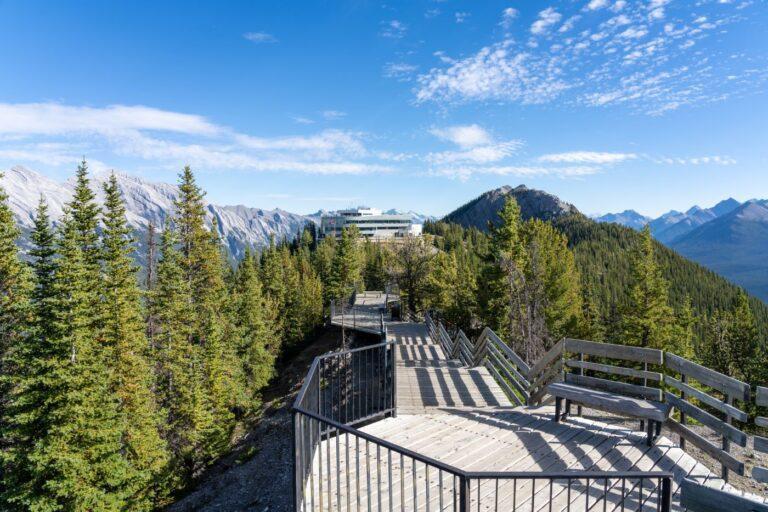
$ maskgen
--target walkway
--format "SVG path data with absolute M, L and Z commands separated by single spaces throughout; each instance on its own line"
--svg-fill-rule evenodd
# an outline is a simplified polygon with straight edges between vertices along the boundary
M 646 446 L 644 433 L 630 430 L 617 423 L 574 417 L 563 423 L 552 422 L 553 407 L 514 407 L 485 368 L 463 368 L 458 362 L 447 359 L 441 347 L 430 339 L 423 323 L 387 322 L 388 339 L 398 342 L 397 391 L 397 417 L 384 419 L 363 427 L 362 431 L 434 459 L 468 471 L 670 471 L 674 473 L 673 510 L 680 510 L 678 486 L 684 476 L 720 489 L 730 486 L 663 435 L 652 448 Z M 451 476 L 387 452 L 381 452 L 373 445 L 344 434 L 321 443 L 319 456 L 349 470 L 339 475 L 327 472 L 318 465 L 308 483 L 307 495 L 312 495 L 317 510 L 452 510 L 457 484 Z M 654 506 L 657 494 L 649 491 L 650 482 L 641 490 L 635 481 L 634 487 L 622 489 L 621 481 L 617 479 L 597 489 L 594 482 L 576 482 L 569 488 L 564 481 L 552 484 L 522 480 L 518 482 L 488 480 L 470 490 L 471 510 L 565 510 L 570 504 L 570 510 L 621 510 L 622 497 L 628 510 L 636 510 L 641 499 L 645 507 Z M 404 489 L 418 489 L 413 495 Z M 606 489 L 610 498 L 605 502 Z

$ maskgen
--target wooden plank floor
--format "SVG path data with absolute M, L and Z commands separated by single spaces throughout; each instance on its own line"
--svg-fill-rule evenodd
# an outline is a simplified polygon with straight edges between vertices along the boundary
M 485 367 L 471 368 L 462 367 L 461 362 L 449 360 L 440 345 L 432 342 L 424 324 L 407 322 L 389 322 L 388 327 L 388 339 L 397 343 L 398 358 L 397 379 L 397 409 L 403 413 L 426 413 L 436 408 L 466 408 L 511 406 L 512 404 Z
M 425 414 L 400 415 L 363 427 L 363 431 L 426 456 L 468 471 L 537 471 L 548 472 L 574 470 L 605 471 L 672 471 L 675 477 L 673 510 L 680 510 L 677 489 L 682 477 L 688 477 L 720 489 L 728 485 L 664 436 L 652 447 L 646 447 L 644 433 L 585 418 L 572 418 L 564 423 L 554 423 L 551 419 L 554 410 L 550 407 L 518 408 L 447 410 Z M 313 478 L 308 482 L 307 496 L 314 496 L 316 510 L 357 510 L 358 498 L 361 510 L 389 510 L 389 495 L 394 510 L 453 510 L 454 491 L 458 488 L 452 476 L 406 458 L 350 436 L 342 435 L 323 442 L 315 461 Z M 531 481 L 503 482 L 496 486 L 495 481 L 486 480 L 471 487 L 471 510 L 490 511 L 523 510 L 546 511 L 581 510 L 603 510 L 605 489 L 603 481 L 586 485 L 586 481 L 572 483 L 570 493 L 565 482 L 557 482 L 551 487 L 544 480 L 533 485 Z M 640 498 L 638 481 L 628 482 L 623 491 L 619 479 L 609 482 L 606 510 L 619 510 L 623 496 L 627 510 L 637 510 Z M 652 483 L 645 481 L 643 489 L 644 510 L 655 510 L 656 498 Z M 344 469 L 337 477 L 336 467 Z
M 397 393 L 397 417 L 385 419 L 363 427 L 364 432 L 436 460 L 466 471 L 521 471 L 550 472 L 574 470 L 601 471 L 670 471 L 674 474 L 673 510 L 679 510 L 679 484 L 685 476 L 719 489 L 734 489 L 664 436 L 652 447 L 646 447 L 644 433 L 602 420 L 573 417 L 562 423 L 552 422 L 553 407 L 513 407 L 485 368 L 467 368 L 447 358 L 441 347 L 430 340 L 424 324 L 391 321 L 388 325 L 388 339 L 398 342 Z M 451 475 L 349 434 L 325 437 L 314 454 L 311 475 L 306 482 L 306 510 L 373 511 L 458 511 L 458 480 Z M 470 510 L 481 512 L 509 511 L 622 510 L 622 501 L 626 510 L 656 510 L 656 493 L 652 482 L 644 482 L 641 490 L 638 481 L 627 482 L 624 488 L 619 480 L 593 482 L 548 482 L 483 480 L 470 486 Z

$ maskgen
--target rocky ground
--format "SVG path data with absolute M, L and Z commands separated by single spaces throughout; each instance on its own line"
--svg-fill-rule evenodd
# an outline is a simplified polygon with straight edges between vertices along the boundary
M 340 331 L 334 328 L 328 328 L 309 346 L 280 371 L 278 376 L 266 392 L 263 416 L 248 433 L 244 435 L 233 451 L 210 467 L 183 497 L 167 508 L 167 512 L 214 511 L 233 511 L 286 512 L 292 511 L 292 425 L 290 408 L 314 357 L 339 348 L 341 338 Z

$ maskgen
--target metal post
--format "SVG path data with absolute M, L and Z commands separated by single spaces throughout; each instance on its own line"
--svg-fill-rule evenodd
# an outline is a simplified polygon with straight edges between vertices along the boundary
M 663 477 L 661 484 L 661 512 L 671 512 L 671 477 Z
M 302 463 L 299 461 L 298 440 L 299 431 L 297 419 L 298 413 L 293 411 L 292 418 L 293 433 L 292 448 L 294 454 L 293 461 L 293 467 L 294 481 L 293 492 L 295 512 L 300 512 L 301 507 L 303 484 L 303 480 L 299 474 L 299 469 Z
M 391 361 L 392 367 L 392 392 L 391 394 L 392 402 L 391 406 L 393 410 L 392 412 L 392 416 L 395 417 L 397 416 L 397 344 L 396 342 L 390 345 L 392 353 Z
M 462 475 L 459 478 L 459 512 L 470 512 L 470 480 L 466 476 Z

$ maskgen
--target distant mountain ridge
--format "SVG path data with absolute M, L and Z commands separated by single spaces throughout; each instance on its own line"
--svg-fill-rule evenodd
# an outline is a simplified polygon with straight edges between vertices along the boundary
M 765 256 L 768 251 L 768 200 L 752 200 L 678 237 L 668 244 L 672 249 L 726 277 L 735 283 L 745 288 L 768 303 L 768 262 Z
M 507 185 L 484 193 L 445 216 L 444 221 L 457 223 L 467 227 L 471 226 L 483 230 L 487 229 L 489 222 L 496 223 L 498 219 L 498 213 L 508 196 L 514 197 L 520 206 L 522 219 L 537 218 L 544 220 L 552 220 L 570 214 L 579 213 L 575 206 L 562 200 L 551 194 L 521 185 L 514 188 Z
M 206 207 L 207 221 L 210 227 L 214 218 L 223 241 L 234 258 L 240 258 L 247 247 L 262 247 L 268 244 L 271 237 L 293 239 L 309 221 L 305 216 L 278 209 L 268 210 L 240 205 L 222 206 L 208 203 Z M 10 206 L 25 236 L 22 240 L 22 248 L 28 247 L 29 242 L 26 236 L 31 228 L 35 210 L 42 194 L 48 202 L 51 216 L 55 223 L 63 213 L 63 207 L 71 198 L 74 187 L 74 181 L 58 182 L 21 166 L 16 166 L 4 172 L 0 183 L 9 195 Z M 180 193 L 175 185 L 147 181 L 137 177 L 123 174 L 117 174 L 118 183 L 126 206 L 126 213 L 129 225 L 134 229 L 137 240 L 137 258 L 141 261 L 148 227 L 151 222 L 160 230 L 168 217 L 173 214 L 175 201 Z M 103 185 L 108 175 L 97 174 L 91 177 L 91 186 L 100 202 L 103 196 Z
M 611 213 L 593 218 L 599 222 L 610 222 L 620 224 L 638 230 L 648 224 L 654 237 L 663 243 L 667 244 L 708 222 L 728 213 L 739 207 L 741 203 L 731 197 L 709 208 L 702 208 L 698 206 L 694 206 L 684 212 L 672 210 L 654 219 L 643 215 L 633 210 L 626 210 L 620 213 Z

